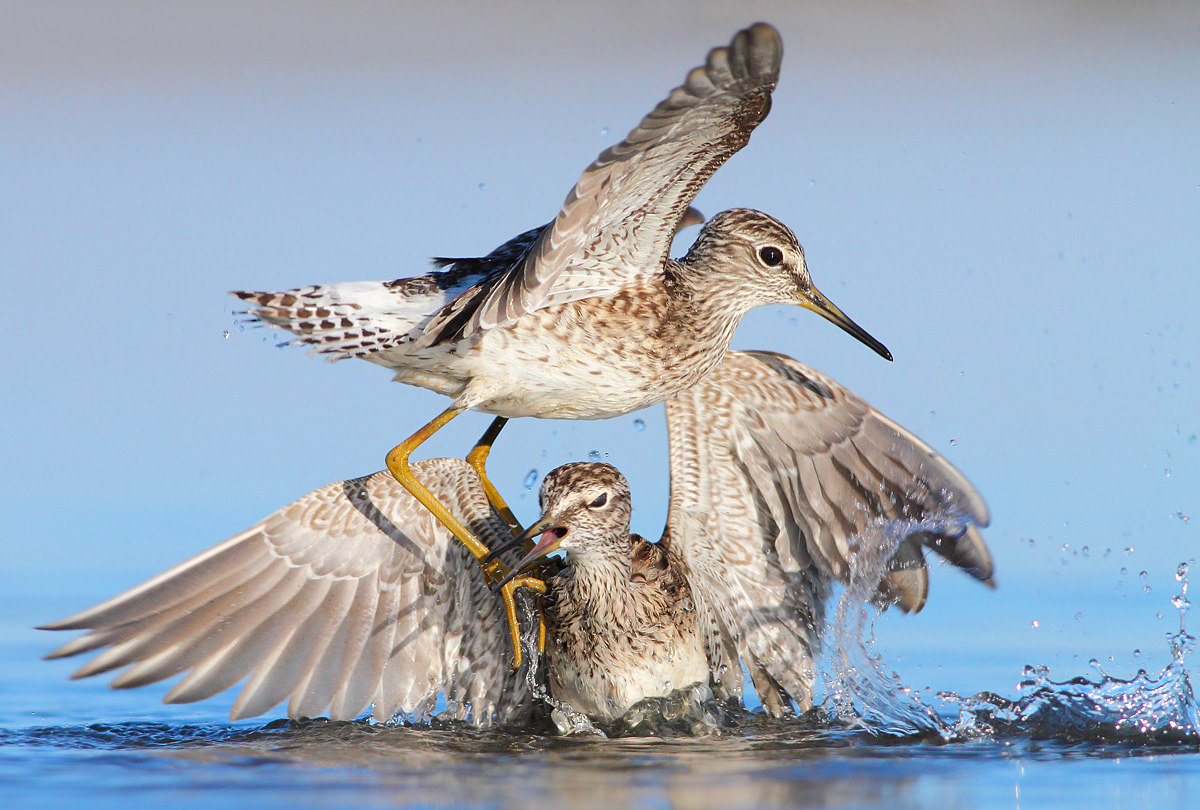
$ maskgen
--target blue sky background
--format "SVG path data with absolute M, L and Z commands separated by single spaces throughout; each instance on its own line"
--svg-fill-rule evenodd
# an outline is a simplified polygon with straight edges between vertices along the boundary
M 380 469 L 385 452 L 446 405 L 432 393 L 389 383 L 389 373 L 366 363 L 326 364 L 276 346 L 279 334 L 237 328 L 227 290 L 420 275 L 428 255 L 475 255 L 551 217 L 587 162 L 624 133 L 714 47 L 757 18 L 776 24 L 786 47 L 772 115 L 698 196 L 702 212 L 756 206 L 789 223 L 803 242 L 815 283 L 896 355 L 889 365 L 824 321 L 798 309 L 759 309 L 744 320 L 734 347 L 780 350 L 835 376 L 960 465 L 989 499 L 999 590 L 989 592 L 948 569 L 935 569 L 929 606 L 919 618 L 885 617 L 879 645 L 912 684 L 1009 691 L 1023 663 L 1047 663 L 1061 676 L 1081 674 L 1093 656 L 1118 674 L 1165 664 L 1177 563 L 1196 557 L 1200 525 L 1200 279 L 1200 15 L 1191 4 L 862 3 L 540 5 L 333 3 L 168 5 L 7 3 L 0 13 L 0 269 L 6 301 L 0 408 L 1 593 L 55 612 L 18 617 L 27 626 L 94 603 L 216 543 L 320 484 Z M 492 472 L 526 522 L 537 507 L 521 480 L 597 450 L 627 473 L 635 492 L 635 530 L 657 537 L 666 509 L 665 425 L 660 407 L 604 423 L 521 421 L 509 426 L 493 455 Z M 464 454 L 488 420 L 474 414 L 458 420 L 428 445 L 429 455 Z

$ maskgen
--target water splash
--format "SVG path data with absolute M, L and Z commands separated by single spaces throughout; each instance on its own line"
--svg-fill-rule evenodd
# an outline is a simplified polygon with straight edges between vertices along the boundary
M 1191 645 L 1191 637 L 1183 633 L 1172 636 L 1172 662 L 1155 676 L 1143 669 L 1128 680 L 1102 674 L 1094 680 L 1082 676 L 1063 681 L 1051 680 L 1048 667 L 1026 667 L 1016 701 L 985 692 L 966 699 L 948 692 L 938 696 L 947 704 L 958 707 L 958 717 L 948 726 L 948 739 L 958 740 L 1017 736 L 1068 741 L 1121 741 L 1142 744 L 1179 742 L 1200 743 L 1200 715 L 1184 664 L 1184 655 Z
M 586 715 L 576 711 L 567 703 L 552 696 L 547 689 L 545 675 L 540 669 L 541 653 L 538 647 L 538 634 L 536 630 L 541 617 L 537 600 L 530 594 L 520 601 L 523 614 L 521 637 L 522 652 L 526 662 L 525 682 L 532 696 L 550 707 L 552 719 L 560 734 L 568 736 L 607 736 L 603 731 L 593 725 Z
M 697 683 L 690 686 L 674 690 L 666 696 L 646 698 L 633 705 L 622 717 L 604 727 L 609 737 L 657 737 L 674 736 L 701 737 L 716 734 L 729 725 L 732 717 L 737 714 L 736 707 L 731 707 L 731 714 L 727 712 L 706 684 Z
M 945 737 L 946 724 L 933 709 L 915 697 L 896 674 L 885 672 L 882 656 L 874 651 L 876 620 L 882 611 L 875 598 L 889 561 L 905 537 L 916 531 L 937 531 L 944 523 L 921 525 L 897 521 L 879 525 L 866 536 L 851 544 L 849 556 L 849 582 L 838 601 L 834 618 L 827 628 L 823 644 L 826 650 L 819 667 L 827 692 L 824 709 L 835 723 L 873 735 L 895 737 L 928 736 Z
M 869 602 L 886 568 L 886 557 L 895 544 L 886 542 L 861 544 L 874 553 L 851 556 L 851 582 L 840 598 L 822 671 L 829 694 L 822 709 L 839 725 L 875 736 L 935 738 L 947 743 L 1018 737 L 1076 742 L 1107 742 L 1200 745 L 1200 712 L 1184 661 L 1196 642 L 1186 629 L 1189 562 L 1180 564 L 1175 575 L 1181 590 L 1171 601 L 1181 617 L 1178 631 L 1167 636 L 1171 651 L 1171 662 L 1155 675 L 1141 668 L 1133 678 L 1123 679 L 1105 674 L 1095 657 L 1089 663 L 1099 675 L 1054 681 L 1047 666 L 1026 666 L 1014 700 L 986 691 L 967 698 L 948 691 L 938 694 L 940 710 L 927 704 L 894 673 L 887 673 L 881 656 L 874 652 L 874 623 L 881 610 Z

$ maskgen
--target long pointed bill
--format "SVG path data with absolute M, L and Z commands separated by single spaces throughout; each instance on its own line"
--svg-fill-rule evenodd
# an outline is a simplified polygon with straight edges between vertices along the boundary
M 818 314 L 832 322 L 889 361 L 893 359 L 889 350 L 882 344 L 846 315 L 822 293 L 811 285 L 807 291 L 797 291 L 798 304 Z
M 557 526 L 553 520 L 544 519 L 531 526 L 516 540 L 516 544 L 521 544 L 540 534 L 541 536 L 537 543 L 526 556 L 521 559 L 501 582 L 496 585 L 497 589 L 519 575 L 534 562 L 558 549 L 562 538 L 555 530 Z

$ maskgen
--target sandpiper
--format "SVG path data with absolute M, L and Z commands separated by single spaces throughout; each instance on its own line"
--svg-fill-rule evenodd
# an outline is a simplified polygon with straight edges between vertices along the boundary
M 818 641 L 831 584 L 851 577 L 855 555 L 877 550 L 891 559 L 878 596 L 913 612 L 923 606 L 929 584 L 923 550 L 926 546 L 983 582 L 991 583 L 993 562 L 978 529 L 988 523 L 987 506 L 968 480 L 935 451 L 836 382 L 788 357 L 769 353 L 730 352 L 712 374 L 667 402 L 671 487 L 667 526 L 658 544 L 631 536 L 629 486 L 615 468 L 595 463 L 570 464 L 549 474 L 542 486 L 543 517 L 526 533 L 540 542 L 523 560 L 513 558 L 511 529 L 492 507 L 475 469 L 462 460 L 418 461 L 413 467 L 441 502 L 516 571 L 559 545 L 567 554 L 565 569 L 547 581 L 548 668 L 551 693 L 598 719 L 611 718 L 637 700 L 706 680 L 718 697 L 740 696 L 744 665 L 766 710 L 779 716 L 810 706 Z M 90 630 L 49 655 L 61 657 L 108 647 L 74 674 L 79 678 L 133 665 L 114 680 L 113 687 L 134 687 L 188 672 L 165 696 L 169 703 L 204 699 L 249 678 L 232 708 L 233 718 L 254 716 L 287 699 L 289 716 L 355 717 L 372 705 L 375 719 L 429 711 L 443 694 L 454 715 L 482 724 L 527 718 L 531 696 L 525 679 L 506 665 L 508 643 L 499 607 L 462 544 L 386 472 L 321 487 L 218 546 L 115 598 L 45 628 Z
M 656 404 L 695 384 L 721 362 L 740 319 L 752 308 L 770 304 L 799 304 L 825 317 L 890 360 L 889 352 L 813 286 L 801 246 L 790 228 L 764 213 L 748 209 L 727 210 L 707 221 L 687 254 L 676 262 L 667 255 L 676 230 L 696 218 L 689 202 L 718 167 L 744 145 L 768 112 L 782 57 L 782 42 L 775 28 L 760 22 L 736 34 L 728 47 L 717 48 L 619 143 L 603 152 L 584 172 L 552 222 L 518 235 L 482 258 L 435 260 L 442 269 L 424 276 L 387 281 L 317 285 L 280 292 L 234 292 L 262 322 L 288 330 L 316 353 L 335 359 L 358 357 L 394 370 L 395 379 L 452 397 L 451 406 L 387 454 L 387 465 L 392 474 L 468 546 L 494 582 L 508 571 L 413 475 L 408 460 L 418 446 L 464 410 L 475 409 L 498 417 L 468 458 L 478 471 L 491 501 L 516 531 L 520 528 L 484 472 L 492 442 L 508 418 L 526 416 L 569 419 L 605 419 Z M 539 585 L 534 577 L 513 579 L 503 590 L 519 661 L 512 588 Z
M 628 482 L 616 468 L 604 463 L 588 462 L 563 465 L 546 475 L 539 494 L 543 515 L 521 538 L 542 537 L 509 576 L 515 576 L 542 557 L 561 548 L 566 552 L 566 566 L 548 580 L 544 606 L 547 634 L 547 677 L 550 695 L 593 720 L 613 721 L 644 698 L 659 697 L 696 683 L 709 684 L 710 668 L 698 615 L 686 574 L 678 559 L 672 558 L 665 543 L 652 543 L 629 531 L 632 506 Z

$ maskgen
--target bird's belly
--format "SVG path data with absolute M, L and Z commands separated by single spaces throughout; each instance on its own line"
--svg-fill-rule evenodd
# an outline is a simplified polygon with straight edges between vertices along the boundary
M 632 654 L 622 660 L 604 661 L 591 656 L 578 657 L 557 649 L 551 660 L 549 672 L 552 693 L 555 698 L 566 702 L 575 710 L 595 719 L 610 721 L 621 717 L 635 704 L 647 698 L 668 696 L 672 691 L 710 680 L 708 663 L 698 637 L 681 641 L 659 655 Z
M 506 351 L 493 354 L 474 369 L 472 384 L 492 394 L 473 407 L 498 416 L 539 416 L 543 419 L 608 419 L 662 402 L 684 388 L 686 384 L 661 370 L 660 364 L 652 358 L 615 358 L 611 355 L 573 346 L 528 346 L 516 341 Z
M 408 367 L 394 375 L 396 381 L 428 389 L 454 399 L 459 407 L 473 408 L 496 416 L 591 420 L 615 417 L 656 404 L 683 389 L 660 375 L 563 357 L 561 352 L 553 356 L 543 355 L 529 359 L 507 355 L 423 358 L 410 358 Z
M 475 409 L 498 416 L 574 419 L 602 419 L 615 417 L 662 402 L 694 384 L 720 362 L 729 342 L 680 343 L 662 338 L 641 319 L 604 308 L 612 302 L 588 300 L 535 311 L 510 326 L 487 329 L 475 339 L 451 346 L 443 345 L 406 350 L 402 363 L 390 354 L 385 360 L 398 370 L 396 380 L 430 389 L 453 398 L 457 407 Z

